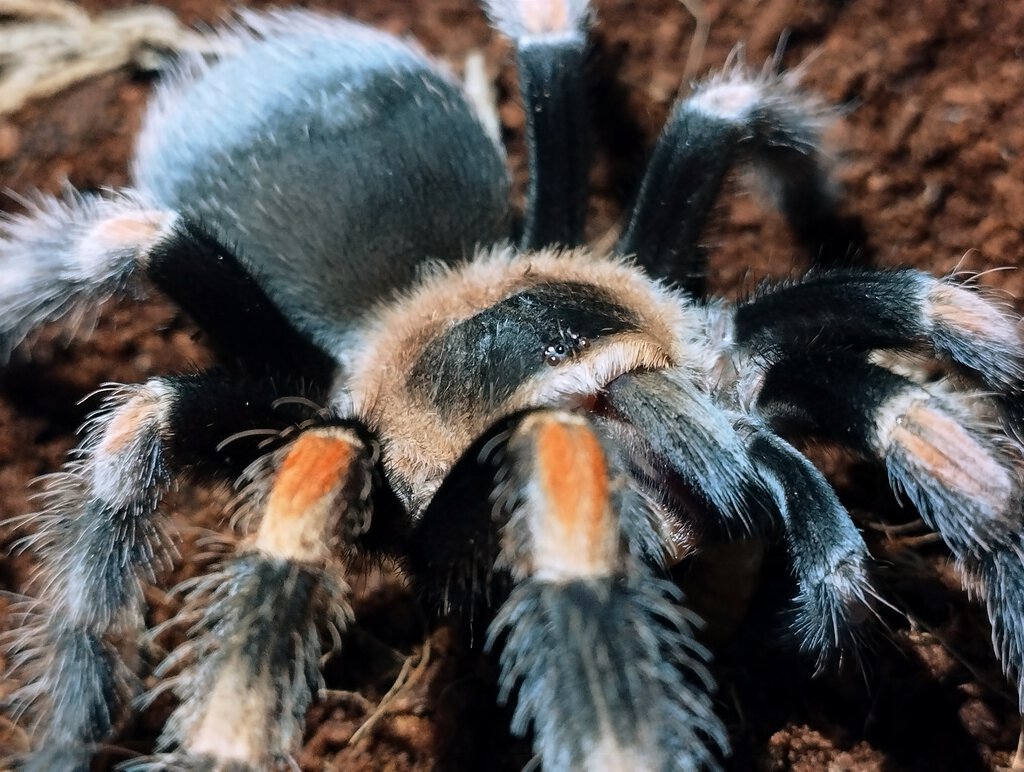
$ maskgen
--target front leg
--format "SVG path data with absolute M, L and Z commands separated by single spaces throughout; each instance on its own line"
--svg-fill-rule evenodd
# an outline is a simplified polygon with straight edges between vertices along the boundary
M 798 587 L 795 603 L 795 629 L 801 648 L 817 657 L 818 667 L 840 654 L 856 656 L 863 623 L 871 614 L 875 595 L 868 573 L 870 560 L 865 543 L 826 479 L 800 452 L 765 428 L 756 417 L 723 409 L 682 370 L 667 370 L 626 374 L 609 385 L 608 398 L 611 407 L 630 423 L 637 436 L 637 444 L 647 444 L 653 467 L 662 469 L 666 478 L 676 477 L 707 503 L 717 520 L 710 528 L 731 538 L 771 533 L 777 525 L 785 537 Z
M 21 519 L 36 528 L 22 543 L 40 558 L 41 603 L 28 604 L 27 623 L 14 641 L 11 654 L 14 678 L 25 683 L 15 701 L 34 717 L 34 750 L 24 762 L 25 770 L 86 770 L 96 745 L 110 735 L 139 688 L 134 673 L 143 611 L 142 582 L 167 566 L 163 523 L 156 510 L 176 475 L 187 469 L 239 470 L 259 454 L 258 442 L 305 418 L 305 412 L 291 404 L 274 407 L 278 392 L 266 381 L 246 383 L 211 374 L 153 379 L 144 384 L 117 388 L 86 424 L 86 438 L 62 472 L 44 479 L 43 512 Z M 239 431 L 265 430 L 258 438 L 248 436 L 222 446 L 222 440 Z
M 467 452 L 446 479 L 420 521 L 412 543 L 412 561 L 418 585 L 427 598 L 456 609 L 478 610 L 483 602 L 499 606 L 487 634 L 487 646 L 500 649 L 501 699 L 516 698 L 512 730 L 521 735 L 532 731 L 534 748 L 545 770 L 654 770 L 716 767 L 716 754 L 727 746 L 726 731 L 712 711 L 706 650 L 695 640 L 695 616 L 680 606 L 678 589 L 657 575 L 667 553 L 663 533 L 646 497 L 636 489 L 611 441 L 586 416 L 554 410 L 538 410 L 516 415 L 500 423 Z
M 246 474 L 249 481 L 241 500 L 242 514 L 259 518 L 255 532 L 219 570 L 199 580 L 190 591 L 181 617 L 194 620 L 187 641 L 156 670 L 159 677 L 180 671 L 157 689 L 172 688 L 181 700 L 159 741 L 161 755 L 132 765 L 132 769 L 151 769 L 153 765 L 263 770 L 286 764 L 301 740 L 306 711 L 321 682 L 320 662 L 326 648 L 325 635 L 337 645 L 352 616 L 344 574 L 347 563 L 360 547 L 373 519 L 396 515 L 397 501 L 382 480 L 377 443 L 357 422 L 333 421 L 308 429 L 287 446 L 258 460 Z

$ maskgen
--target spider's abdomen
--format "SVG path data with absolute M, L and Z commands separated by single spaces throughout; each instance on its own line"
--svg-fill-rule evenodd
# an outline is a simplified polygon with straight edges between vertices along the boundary
M 224 57 L 213 65 L 188 64 L 178 82 L 162 88 L 147 118 L 134 169 L 138 185 L 159 204 L 202 222 L 252 266 L 282 309 L 326 348 L 336 348 L 339 335 L 362 310 L 411 279 L 417 265 L 429 257 L 450 261 L 469 256 L 476 244 L 492 242 L 505 236 L 508 188 L 503 152 L 483 128 L 457 82 L 416 49 L 387 34 L 354 23 L 291 12 L 251 21 L 254 30 L 223 37 Z

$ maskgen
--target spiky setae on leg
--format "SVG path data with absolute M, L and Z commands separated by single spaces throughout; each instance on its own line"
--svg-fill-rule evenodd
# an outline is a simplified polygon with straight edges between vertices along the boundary
M 713 685 L 705 665 L 708 653 L 695 639 L 695 618 L 680 607 L 681 595 L 647 563 L 649 545 L 658 540 L 658 524 L 644 497 L 633 489 L 615 457 L 584 417 L 554 412 L 541 412 L 526 416 L 508 437 L 496 503 L 506 515 L 498 564 L 510 572 L 515 585 L 491 624 L 487 643 L 501 649 L 501 693 L 506 700 L 515 692 L 514 732 L 533 731 L 535 748 L 546 769 L 667 770 L 717 766 L 715 750 L 725 751 L 725 731 L 714 715 L 708 694 Z
M 351 616 L 344 574 L 346 560 L 357 540 L 368 529 L 373 510 L 375 450 L 356 430 L 339 425 L 307 430 L 290 445 L 260 460 L 246 475 L 251 479 L 241 501 L 246 514 L 259 520 L 254 536 L 219 571 L 197 581 L 188 596 L 182 618 L 194 620 L 187 643 L 171 654 L 157 672 L 158 677 L 180 670 L 158 688 L 173 688 L 181 700 L 159 742 L 165 754 L 132 767 L 147 770 L 169 763 L 209 765 L 215 768 L 265 769 L 287 762 L 300 739 L 307 709 L 321 682 L 320 661 L 327 648 L 325 632 L 336 649 Z
M 14 668 L 22 669 L 28 685 L 19 696 L 36 717 L 38 751 L 24 765 L 30 769 L 86 769 L 93 745 L 105 739 L 124 712 L 138 686 L 133 675 L 135 644 L 142 627 L 142 580 L 161 566 L 163 545 L 154 512 L 170 480 L 162 436 L 168 424 L 170 388 L 162 381 L 153 381 L 145 386 L 120 388 L 109 397 L 105 408 L 91 419 L 86 441 L 64 472 L 45 479 L 44 512 L 33 518 L 37 531 L 24 542 L 43 558 L 42 575 L 47 592 L 47 605 L 34 605 L 22 636 L 14 640 Z
M 721 370 L 732 375 L 716 388 L 741 390 L 744 406 L 782 436 L 836 441 L 883 463 L 896 490 L 912 502 L 929 526 L 941 534 L 967 578 L 967 584 L 985 598 L 993 625 L 995 644 L 1007 671 L 1019 681 L 1024 651 L 1024 630 L 1019 623 L 1024 567 L 1019 544 L 1024 522 L 1020 500 L 1024 454 L 1019 437 L 1024 359 L 1019 321 L 1006 307 L 969 282 L 937 278 L 912 270 L 827 270 L 780 287 L 769 286 L 731 312 L 720 313 L 724 355 Z
M 61 198 L 43 197 L 24 201 L 27 213 L 0 218 L 0 362 L 5 362 L 14 348 L 30 333 L 45 323 L 59 320 L 72 329 L 94 322 L 99 304 L 125 289 L 152 247 L 169 234 L 176 216 L 149 204 L 138 194 L 130 192 L 106 196 L 79 193 L 69 188 Z
M 781 517 L 798 590 L 794 603 L 793 632 L 802 650 L 816 658 L 818 670 L 843 657 L 858 658 L 866 621 L 875 613 L 873 605 L 877 596 L 869 577 L 870 556 L 860 533 L 824 476 L 796 448 L 768 431 L 757 431 L 750 439 L 750 452 L 769 488 Z
M 792 557 L 798 588 L 794 626 L 801 646 L 818 659 L 818 666 L 840 656 L 857 656 L 857 644 L 874 595 L 867 573 L 869 558 L 865 544 L 828 482 L 801 453 L 762 425 L 755 417 L 717 405 L 686 372 L 667 370 L 658 372 L 631 373 L 610 384 L 607 396 L 612 409 L 635 426 L 633 444 L 646 449 L 647 467 L 677 478 L 711 508 L 711 519 L 697 527 L 720 537 L 737 538 L 754 534 L 762 537 L 781 530 Z
M 95 744 L 104 740 L 123 716 L 136 691 L 137 644 L 142 628 L 142 584 L 167 568 L 163 529 L 158 507 L 173 478 L 184 469 L 215 470 L 228 475 L 254 457 L 259 445 L 247 436 L 225 449 L 220 442 L 237 431 L 259 430 L 262 440 L 297 422 L 307 410 L 291 404 L 276 406 L 277 390 L 265 381 L 241 381 L 214 374 L 154 379 L 140 386 L 113 387 L 104 405 L 85 425 L 86 438 L 63 472 L 43 479 L 43 512 L 21 519 L 36 530 L 22 541 L 41 561 L 39 581 L 45 592 L 44 599 L 26 606 L 25 623 L 12 640 L 12 659 L 16 674 L 27 684 L 15 700 L 34 716 L 39 742 L 25 764 L 30 769 L 85 769 Z
M 638 264 L 655 276 L 667 278 L 695 291 L 703 291 L 706 262 L 700 240 L 729 170 L 744 160 L 762 175 L 765 190 L 773 197 L 801 239 L 819 251 L 824 224 L 834 222 L 835 195 L 820 152 L 820 136 L 825 116 L 822 106 L 797 92 L 795 73 L 780 75 L 768 70 L 755 75 L 739 64 L 723 74 L 706 80 L 676 106 L 655 147 L 627 223 L 615 251 L 636 257 Z
M 444 613 L 479 614 L 483 606 L 499 607 L 486 635 L 487 646 L 500 652 L 502 698 L 516 703 L 513 728 L 519 734 L 533 733 L 535 751 L 545 769 L 695 769 L 703 765 L 714 767 L 727 745 L 725 732 L 711 709 L 708 653 L 696 640 L 698 620 L 684 608 L 679 590 L 660 576 L 667 554 L 663 528 L 646 497 L 629 477 L 611 436 L 583 415 L 553 410 L 533 410 L 503 419 L 479 439 L 455 466 L 422 517 L 410 546 L 416 583 L 429 604 Z

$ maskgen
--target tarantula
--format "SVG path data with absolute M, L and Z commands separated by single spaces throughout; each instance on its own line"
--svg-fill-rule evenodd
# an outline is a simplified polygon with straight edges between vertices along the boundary
M 0 338 L 5 356 L 43 322 L 73 321 L 138 279 L 147 281 L 186 309 L 221 351 L 224 368 L 115 388 L 84 428 L 86 437 L 61 474 L 50 476 L 28 545 L 42 564 L 43 601 L 33 606 L 12 658 L 28 680 L 21 697 L 35 715 L 35 747 L 24 768 L 82 770 L 137 695 L 136 646 L 143 624 L 142 584 L 164 563 L 160 499 L 183 473 L 244 479 L 239 507 L 252 532 L 221 568 L 189 589 L 190 641 L 156 671 L 180 699 L 153 758 L 128 765 L 269 768 L 290 759 L 318 684 L 325 639 L 351 623 L 345 567 L 365 554 L 395 554 L 431 610 L 488 616 L 487 644 L 500 652 L 500 697 L 515 701 L 513 731 L 528 734 L 545 769 L 685 769 L 716 766 L 729 741 L 712 707 L 708 657 L 684 600 L 665 568 L 712 543 L 781 532 L 791 557 L 800 644 L 823 662 L 854 650 L 875 603 L 866 545 L 827 480 L 790 441 L 824 437 L 877 460 L 951 550 L 989 610 L 999 660 L 1024 694 L 1024 569 L 1019 436 L 1024 357 L 1017 318 L 973 287 L 911 270 L 823 269 L 734 305 L 702 297 L 702 229 L 728 170 L 740 161 L 759 171 L 797 235 L 814 244 L 836 227 L 835 196 L 818 151 L 821 110 L 784 75 L 732 69 L 705 81 L 677 104 L 655 148 L 619 239 L 608 255 L 581 247 L 588 166 L 583 62 L 589 13 L 584 0 L 491 0 L 491 21 L 513 40 L 527 123 L 530 183 L 522 222 L 510 215 L 506 159 L 480 114 L 488 109 L 414 45 L 353 22 L 300 11 L 248 15 L 214 37 L 218 58 L 186 57 L 156 92 L 139 141 L 131 191 L 48 199 L 5 223 L 0 249 Z

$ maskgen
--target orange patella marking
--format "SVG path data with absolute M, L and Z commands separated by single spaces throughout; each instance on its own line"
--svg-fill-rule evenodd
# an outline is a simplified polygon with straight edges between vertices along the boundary
M 563 423 L 548 423 L 541 428 L 537 438 L 538 466 L 541 488 L 550 507 L 547 520 L 553 542 L 562 544 L 567 554 L 566 559 L 592 569 L 607 564 L 610 525 L 608 472 L 603 449 L 588 427 L 567 425 Z
M 569 30 L 570 13 L 565 0 L 558 2 L 550 2 L 550 0 L 526 0 L 522 5 L 522 20 L 525 27 L 531 34 L 542 34 Z
M 340 487 L 346 479 L 354 450 L 350 443 L 342 439 L 311 434 L 305 434 L 296 441 L 281 466 L 268 503 L 268 511 L 279 517 L 296 518 L 315 506 L 318 501 Z
M 906 414 L 907 424 L 898 426 L 894 434 L 896 441 L 912 456 L 928 475 L 932 476 L 942 485 L 977 500 L 985 501 L 987 508 L 994 512 L 1003 511 L 1013 493 L 1013 484 L 1005 468 L 989 455 L 967 431 L 951 417 L 921 405 L 913 405 Z
M 148 245 L 152 243 L 167 224 L 171 217 L 168 213 L 157 210 L 151 210 L 124 216 L 102 222 L 93 229 L 93 233 L 97 240 L 111 248 L 122 247 L 130 248 L 142 245 Z

